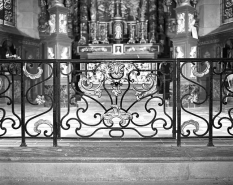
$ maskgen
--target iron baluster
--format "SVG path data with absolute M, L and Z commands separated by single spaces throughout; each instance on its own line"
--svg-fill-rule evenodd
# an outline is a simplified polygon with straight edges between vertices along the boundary
M 177 93 L 177 79 L 178 81 L 177 77 L 179 73 L 178 74 L 176 73 L 177 69 L 176 70 L 177 63 L 175 62 L 173 62 L 172 80 L 173 86 L 173 91 L 172 89 L 173 93 L 172 91 L 173 95 L 172 94 L 173 98 L 172 104 L 173 108 L 173 138 L 176 138 L 176 122 L 177 124 L 176 115 L 176 107 L 177 105 L 176 106 L 177 99 L 176 101 L 177 95 L 176 97 Z
M 25 97 L 26 99 L 25 94 L 25 77 L 23 71 L 23 67 L 25 63 L 26 62 L 22 62 L 21 65 L 21 138 L 22 136 L 21 141 L 21 145 L 19 146 L 24 147 L 28 146 L 26 145 L 25 132 L 26 129 L 25 124 Z M 14 85 L 14 81 L 12 85 L 13 87 Z M 12 98 L 14 95 L 15 94 L 12 94 Z M 14 75 L 13 73 L 12 76 Z M 13 102 L 14 104 L 14 101 Z
M 206 145 L 210 147 L 214 146 L 213 141 L 213 63 L 211 60 L 210 65 L 209 80 L 209 123 L 208 127 L 209 133 L 209 138 L 208 145 Z
M 181 71 L 180 60 L 177 60 L 176 58 L 177 70 L 177 90 L 178 88 L 177 93 L 177 146 L 179 146 L 180 148 L 181 144 L 181 95 L 180 90 L 179 90 L 181 86 L 180 81 L 181 80 L 180 77 Z
M 58 71 L 58 67 L 60 67 L 60 63 L 57 63 L 59 62 L 55 60 L 53 64 L 53 72 L 52 70 L 53 74 L 53 102 L 54 100 L 53 105 L 53 146 L 56 147 L 57 147 L 57 135 L 58 129 L 57 125 L 58 121 L 58 116 L 57 112 L 58 110 L 58 106 L 60 102 L 59 94 L 58 90 L 58 86 L 61 84 L 58 84 L 58 75 L 59 77 Z

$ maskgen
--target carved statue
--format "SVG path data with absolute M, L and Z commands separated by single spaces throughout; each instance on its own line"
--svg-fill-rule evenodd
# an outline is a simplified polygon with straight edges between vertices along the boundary
M 183 50 L 181 46 L 177 46 L 176 49 L 176 57 L 174 58 L 184 58 L 184 54 Z
M 63 47 L 62 49 L 60 58 L 63 59 L 68 59 L 69 57 L 69 48 L 67 47 Z
M 122 30 L 121 25 L 117 24 L 119 25 L 116 25 L 115 30 L 115 39 L 121 39 L 122 37 Z
M 96 16 L 97 12 L 96 7 L 96 0 L 92 0 L 91 3 L 91 10 L 90 8 L 91 15 L 91 19 L 92 21 L 96 21 Z
M 56 29 L 55 16 L 57 15 L 53 14 L 51 15 L 50 16 L 50 20 L 47 22 L 49 22 L 50 30 L 50 34 L 53 33 L 57 32 L 56 31 Z
M 63 14 L 59 14 L 59 32 L 62 33 L 67 33 L 67 15 Z
M 181 14 L 177 14 L 177 21 L 178 25 L 177 29 L 177 33 L 180 33 L 185 32 L 185 14 L 183 13 L 179 13 Z
M 48 59 L 54 59 L 55 55 L 54 56 L 53 48 L 49 47 L 48 48 L 48 57 L 47 55 Z

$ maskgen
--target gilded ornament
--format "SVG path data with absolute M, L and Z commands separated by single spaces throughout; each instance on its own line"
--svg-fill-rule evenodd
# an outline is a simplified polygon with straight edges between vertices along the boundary
M 144 98 L 145 97 L 152 95 L 157 92 L 156 82 L 156 78 L 155 74 L 150 73 L 146 75 L 145 80 L 146 82 L 147 80 L 147 83 L 143 83 L 140 89 L 134 86 L 133 85 L 133 89 L 136 93 L 135 94 L 138 101 Z
M 36 100 L 35 98 L 35 102 L 39 105 L 41 105 L 45 103 L 45 99 L 43 95 L 37 95 Z
M 41 67 L 36 68 L 38 69 L 38 73 L 36 74 L 32 74 L 27 71 L 27 65 L 25 62 L 25 66 L 24 64 L 23 69 L 25 76 L 29 77 L 31 79 L 36 79 L 40 78 L 43 72 L 43 68 L 42 70 Z
M 191 125 L 195 126 L 194 132 L 198 132 L 199 130 L 199 123 L 197 121 L 191 120 L 190 120 L 183 122 L 183 124 L 181 126 L 181 133 L 184 134 L 184 131 L 185 127 L 189 126 L 187 125 Z
M 41 132 L 41 131 L 38 127 L 41 125 L 48 125 L 50 128 L 52 133 L 53 129 L 53 126 L 51 122 L 52 121 L 41 119 L 40 119 L 36 122 L 35 123 L 34 128 L 34 132 L 38 133 L 39 135 Z
M 111 110 L 113 111 L 109 112 L 108 112 L 102 115 L 102 119 L 107 121 L 107 126 L 111 127 L 112 126 L 114 125 L 114 119 L 117 118 L 118 118 L 120 126 L 126 126 L 127 122 L 125 121 L 130 120 L 134 119 L 133 118 L 132 114 L 128 112 L 123 111 L 118 105 L 111 105 L 112 109 Z
M 210 69 L 210 65 L 208 61 L 205 62 L 206 66 L 206 69 L 202 72 L 201 73 L 197 72 L 197 67 L 198 66 L 194 65 L 191 67 L 191 71 L 195 77 L 202 77 L 207 74 L 208 74 Z

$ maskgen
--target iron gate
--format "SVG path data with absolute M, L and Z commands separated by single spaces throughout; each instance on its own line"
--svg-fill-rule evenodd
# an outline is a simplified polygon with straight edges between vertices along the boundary
M 181 138 L 194 138 L 205 137 L 209 139 L 208 145 L 213 146 L 213 137 L 232 137 L 232 108 L 231 101 L 232 69 L 227 66 L 232 61 L 223 59 L 160 59 L 156 60 L 1 60 L 0 67 L 0 138 L 21 138 L 22 142 L 21 146 L 26 146 L 26 138 L 38 138 L 53 139 L 53 145 L 57 146 L 58 139 L 74 138 L 79 139 L 151 139 L 172 138 L 177 139 L 177 145 L 181 146 Z

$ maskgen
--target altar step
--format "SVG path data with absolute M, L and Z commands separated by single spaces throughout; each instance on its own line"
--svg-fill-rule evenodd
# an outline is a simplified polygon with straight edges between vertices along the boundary
M 73 161 L 69 162 L 36 162 L 38 161 L 30 162 L 8 162 L 0 163 L 1 167 L 1 179 L 0 184 L 1 185 L 1 181 L 5 181 L 4 185 L 8 182 L 12 185 L 17 182 L 25 182 L 20 184 L 24 184 L 29 181 L 32 184 L 38 183 L 47 185 L 52 182 L 56 182 L 56 184 L 71 184 L 76 183 L 76 185 L 84 184 L 97 185 L 106 185 L 110 184 L 121 185 L 166 185 L 184 185 L 193 184 L 197 181 L 196 185 L 203 184 L 201 185 L 206 185 L 206 182 L 212 182 L 211 185 L 215 184 L 224 185 L 232 185 L 233 183 L 232 173 L 233 167 L 233 162 L 225 161 L 224 162 L 216 161 L 209 162 L 209 161 L 190 162 L 184 161 L 177 162 L 169 161 L 171 162 L 157 161 L 158 162 L 145 161 L 138 159 L 138 162 L 134 163 L 128 163 L 124 161 L 118 163 L 114 162 L 104 163 L 100 161 L 88 162 L 77 162 Z
M 77 184 L 91 184 L 95 185 L 114 184 L 125 184 L 129 185 L 134 184 L 138 185 L 155 184 L 163 185 L 166 184 L 175 185 L 197 184 L 196 182 L 206 185 L 207 180 L 213 184 L 218 184 L 222 185 L 229 184 L 233 184 L 233 179 L 232 175 L 233 167 L 233 160 L 232 141 L 229 140 L 220 142 L 218 147 L 208 147 L 203 145 L 208 140 L 187 140 L 186 144 L 191 144 L 191 146 L 176 147 L 174 140 L 170 141 L 156 142 L 113 142 L 84 142 L 78 142 L 74 140 L 67 142 L 59 141 L 60 147 L 36 147 L 35 141 L 31 141 L 33 147 L 21 148 L 23 147 L 10 148 L 1 147 L 0 167 L 0 182 L 12 181 L 13 183 L 23 181 L 45 184 L 49 184 L 52 182 L 68 184 L 76 183 Z M 226 146 L 227 142 L 232 144 Z M 45 142 L 44 140 L 39 142 Z

